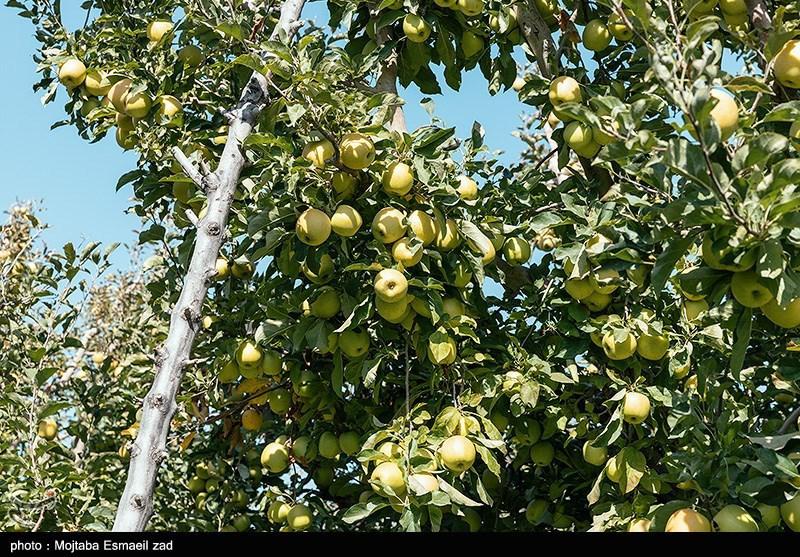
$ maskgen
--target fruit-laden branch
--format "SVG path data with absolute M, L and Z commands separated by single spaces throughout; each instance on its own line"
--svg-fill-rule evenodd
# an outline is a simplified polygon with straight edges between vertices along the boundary
M 254 128 L 260 113 L 267 103 L 267 77 L 255 71 L 248 82 L 235 109 L 231 111 L 231 121 L 227 140 L 216 170 L 213 174 L 199 174 L 183 156 L 179 159 L 190 177 L 206 190 L 208 201 L 207 215 L 198 221 L 196 242 L 180 296 L 172 311 L 168 336 L 164 344 L 156 353 L 156 375 L 152 386 L 143 402 L 143 413 L 139 432 L 130 452 L 130 466 L 126 485 L 117 509 L 113 531 L 143 531 L 153 511 L 153 494 L 160 462 L 166 457 L 166 443 L 171 419 L 177 408 L 175 400 L 184 368 L 190 356 L 209 282 L 215 273 L 215 263 L 224 239 L 230 208 L 245 160 L 241 144 Z M 279 18 L 270 40 L 290 39 L 299 28 L 298 21 L 306 0 L 284 0 Z
M 543 78 L 548 79 L 552 78 L 552 68 L 556 68 L 558 61 L 553 59 L 556 52 L 556 48 L 547 24 L 534 6 L 530 6 L 528 1 L 516 5 L 516 18 L 526 42 L 534 54 L 540 74 Z
M 383 62 L 381 72 L 377 80 L 375 88 L 379 91 L 383 91 L 392 93 L 397 96 L 398 95 L 397 84 L 398 63 L 397 58 L 397 52 L 393 51 Z M 398 102 L 395 106 L 390 128 L 395 131 L 406 132 L 407 126 L 402 105 L 398 96 Z M 380 47 L 389 39 L 388 28 L 381 28 L 377 34 L 377 41 Z

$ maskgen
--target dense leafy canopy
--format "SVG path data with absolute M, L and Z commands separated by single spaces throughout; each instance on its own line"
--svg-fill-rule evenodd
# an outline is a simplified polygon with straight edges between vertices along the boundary
M 50 1 L 11 2 L 36 24 L 45 102 L 66 96 L 67 121 L 91 142 L 113 134 L 121 147 L 139 152 L 139 165 L 118 182 L 133 188 L 149 272 L 109 282 L 88 298 L 98 310 L 82 321 L 70 289 L 85 263 L 105 266 L 97 248 L 15 258 L 21 247 L 3 251 L 3 348 L 15 356 L 2 363 L 4 428 L 5 527 L 32 528 L 41 512 L 50 528 L 107 527 L 122 481 L 126 451 L 120 437 L 136 433 L 136 401 L 146 393 L 150 366 L 182 283 L 207 198 L 171 155 L 176 145 L 200 168 L 217 166 L 226 138 L 226 117 L 253 71 L 268 75 L 270 100 L 252 134 L 239 140 L 247 158 L 192 359 L 186 367 L 155 502 L 154 528 L 230 529 L 585 530 L 716 528 L 800 529 L 797 416 L 800 234 L 800 134 L 798 2 L 708 1 L 621 2 L 331 1 L 329 29 L 304 26 L 295 41 L 267 40 L 279 9 L 256 1 L 87 1 L 87 24 L 67 31 Z M 408 132 L 390 124 L 400 100 L 374 80 L 396 58 L 397 82 L 431 95 L 460 86 L 463 72 L 478 68 L 492 93 L 513 87 L 532 111 L 519 133 L 529 147 L 515 165 L 502 165 L 484 143 L 481 123 L 464 139 L 440 121 Z M 35 436 L 38 421 L 56 417 L 62 433 Z M 70 323 L 97 334 L 81 340 Z M 108 356 L 85 362 L 84 349 Z M 16 241 L 6 229 L 0 246 Z M 89 367 L 89 378 L 68 374 Z M 32 263 L 48 273 L 25 272 Z

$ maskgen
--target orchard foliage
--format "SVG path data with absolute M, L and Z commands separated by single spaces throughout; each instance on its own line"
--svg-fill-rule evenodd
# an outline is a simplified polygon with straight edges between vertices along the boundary
M 800 529 L 797 417 L 800 225 L 800 100 L 799 3 L 722 1 L 526 2 L 439 1 L 328 2 L 329 29 L 304 26 L 296 41 L 267 40 L 278 8 L 260 2 L 178 1 L 89 2 L 86 26 L 67 31 L 50 2 L 9 1 L 36 24 L 42 46 L 37 58 L 46 103 L 66 95 L 66 121 L 91 142 L 113 134 L 121 147 L 139 152 L 139 163 L 117 186 L 131 185 L 145 227 L 138 241 L 158 251 L 144 291 L 103 335 L 108 356 L 92 377 L 120 393 L 103 399 L 102 417 L 118 425 L 146 389 L 147 372 L 118 372 L 111 364 L 156 343 L 176 300 L 204 210 L 205 195 L 170 154 L 177 145 L 201 169 L 217 166 L 226 137 L 226 117 L 253 71 L 267 76 L 270 100 L 251 136 L 238 138 L 248 164 L 240 181 L 194 354 L 185 371 L 157 498 L 156 527 L 210 529 L 599 530 Z M 533 110 L 519 133 L 529 147 L 516 165 L 501 165 L 484 143 L 481 123 L 464 139 L 439 120 L 410 132 L 390 125 L 400 100 L 374 80 L 395 61 L 397 82 L 431 95 L 459 87 L 463 73 L 478 67 L 492 94 L 512 87 Z M 62 362 L 49 360 L 50 349 L 15 348 L 34 379 L 17 404 L 38 404 L 42 363 L 57 371 Z M 35 439 L 30 416 L 16 427 L 32 433 L 16 450 L 56 459 L 64 447 Z M 56 524 L 84 527 L 94 499 Z M 95 478 L 110 492 L 120 488 L 118 476 Z M 33 476 L 29 490 L 47 490 L 51 484 Z M 128 294 L 124 288 L 109 293 L 117 304 Z

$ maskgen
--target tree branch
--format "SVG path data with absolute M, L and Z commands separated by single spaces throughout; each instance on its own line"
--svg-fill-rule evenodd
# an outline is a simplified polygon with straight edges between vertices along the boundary
M 536 60 L 539 71 L 542 77 L 546 79 L 551 79 L 553 74 L 551 68 L 558 68 L 558 60 L 553 58 L 556 50 L 549 28 L 535 7 L 530 5 L 528 1 L 515 5 L 516 18 L 523 35 Z
M 226 143 L 213 178 L 215 187 L 208 190 L 208 212 L 197 232 L 196 242 L 179 298 L 172 311 L 168 336 L 159 353 L 156 374 L 151 388 L 143 402 L 143 413 L 138 434 L 132 448 L 127 482 L 118 506 L 113 531 L 143 531 L 153 513 L 153 496 L 159 465 L 166 456 L 166 444 L 170 422 L 177 408 L 175 399 L 186 363 L 189 359 L 197 330 L 195 321 L 201 313 L 202 306 L 207 294 L 209 277 L 213 275 L 215 262 L 223 242 L 230 209 L 245 160 L 241 144 L 256 126 L 257 120 L 268 99 L 266 77 L 255 71 L 247 84 L 234 111 Z M 306 0 L 284 0 L 279 20 L 272 33 L 270 40 L 291 39 Z
M 800 405 L 788 416 L 782 425 L 777 432 L 778 435 L 784 434 L 788 432 L 789 428 L 793 425 L 797 425 L 796 423 L 800 417 Z
M 405 132 L 407 131 L 407 125 L 401 101 L 399 101 L 397 86 L 397 75 L 398 71 L 397 52 L 392 52 L 383 62 L 381 72 L 377 80 L 375 88 L 378 91 L 383 91 L 393 93 L 398 99 L 390 125 L 390 130 Z M 380 28 L 376 36 L 376 40 L 379 46 L 383 45 L 389 38 L 388 28 Z

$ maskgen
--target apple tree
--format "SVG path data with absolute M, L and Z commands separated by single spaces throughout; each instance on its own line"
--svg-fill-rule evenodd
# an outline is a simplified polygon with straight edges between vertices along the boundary
M 800 323 L 797 233 L 800 131 L 798 2 L 727 0 L 485 2 L 481 0 L 328 1 L 324 30 L 303 21 L 304 0 L 287 0 L 279 6 L 255 1 L 88 2 L 86 24 L 70 31 L 50 1 L 10 1 L 36 24 L 45 101 L 65 94 L 67 119 L 90 142 L 112 134 L 121 148 L 137 151 L 140 163 L 117 184 L 131 187 L 145 227 L 138 241 L 158 253 L 146 303 L 166 331 L 152 357 L 154 377 L 146 395 L 114 524 L 115 530 L 142 530 L 159 510 L 157 486 L 180 487 L 194 498 L 192 517 L 158 518 L 158 525 L 204 529 L 604 530 L 659 531 L 800 530 L 796 328 Z M 466 71 L 481 71 L 492 94 L 511 88 L 532 108 L 518 133 L 528 148 L 515 164 L 503 165 L 484 142 L 484 127 L 476 122 L 467 138 L 438 120 L 410 131 L 397 91 L 414 87 L 428 96 L 459 89 Z

